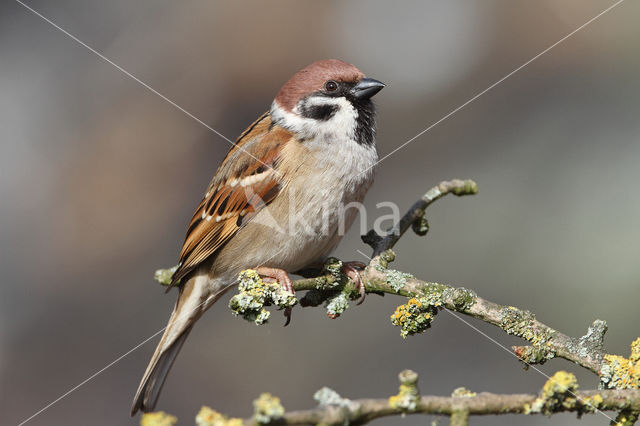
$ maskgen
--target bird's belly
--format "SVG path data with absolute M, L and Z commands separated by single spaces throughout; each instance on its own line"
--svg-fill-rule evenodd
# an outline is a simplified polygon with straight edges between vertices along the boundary
M 268 247 L 255 257 L 260 259 L 262 264 L 290 271 L 295 271 L 322 260 L 334 249 L 354 221 L 358 211 L 356 207 L 349 207 L 349 203 L 361 203 L 370 183 L 365 182 L 349 191 L 334 190 L 330 191 L 319 189 L 315 191 L 308 191 L 308 185 L 319 188 L 312 179 L 305 179 L 305 189 L 290 185 L 279 200 L 261 211 L 247 227 L 247 231 L 255 232 L 256 238 L 264 238 Z
M 363 156 L 353 157 L 353 146 L 351 152 L 322 157 L 328 160 L 305 167 L 309 171 L 285 183 L 280 193 L 272 202 L 257 213 L 229 242 L 221 251 L 213 267 L 233 276 L 243 269 L 256 267 L 261 265 L 283 269 L 291 273 L 325 259 L 337 245 L 357 216 L 359 207 L 373 181 L 373 167 L 377 158 L 374 150 L 363 162 Z

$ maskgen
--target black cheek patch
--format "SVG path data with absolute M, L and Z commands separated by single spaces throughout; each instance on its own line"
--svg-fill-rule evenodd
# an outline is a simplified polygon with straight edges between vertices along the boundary
M 301 109 L 301 114 L 303 117 L 322 121 L 326 121 L 332 118 L 334 114 L 335 114 L 339 107 L 337 105 L 326 104 L 322 105 L 304 105 Z
M 375 143 L 376 123 L 375 107 L 371 100 L 362 101 L 355 99 L 350 99 L 350 100 L 358 112 L 358 115 L 356 127 L 356 140 L 360 145 L 370 146 Z

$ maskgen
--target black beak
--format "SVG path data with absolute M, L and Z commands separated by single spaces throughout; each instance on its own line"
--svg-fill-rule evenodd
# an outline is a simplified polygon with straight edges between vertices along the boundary
M 356 98 L 365 100 L 370 98 L 377 94 L 381 89 L 385 87 L 385 84 L 377 80 L 370 78 L 364 78 L 354 86 L 351 90 L 351 94 Z

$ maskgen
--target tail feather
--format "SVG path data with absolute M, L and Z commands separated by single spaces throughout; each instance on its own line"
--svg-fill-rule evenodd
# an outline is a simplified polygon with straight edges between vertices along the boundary
M 170 344 L 165 348 L 161 345 L 158 346 L 136 393 L 131 411 L 132 417 L 139 410 L 146 412 L 153 411 L 156 405 L 161 391 L 168 374 L 192 327 L 192 325 L 185 330 Z
M 151 411 L 155 408 L 160 392 L 169 372 L 193 325 L 210 304 L 204 305 L 204 301 L 208 299 L 206 285 L 208 279 L 206 274 L 200 274 L 192 277 L 180 287 L 178 299 L 162 337 L 151 359 L 135 395 L 131 411 L 132 417 L 139 410 L 146 412 Z
M 224 294 L 232 285 L 221 285 L 214 293 L 211 289 L 217 287 L 210 282 L 207 269 L 202 272 L 195 274 L 184 283 L 180 288 L 179 296 L 164 333 L 154 353 L 142 379 L 134 398 L 131 410 L 132 417 L 139 410 L 146 412 L 154 410 L 161 390 L 169 372 L 175 360 L 194 324 L 204 312 Z

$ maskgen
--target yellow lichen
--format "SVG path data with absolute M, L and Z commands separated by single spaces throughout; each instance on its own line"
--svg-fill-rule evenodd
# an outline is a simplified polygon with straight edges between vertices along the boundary
M 393 324 L 401 327 L 401 335 L 404 339 L 409 335 L 420 333 L 429 328 L 434 316 L 437 312 L 435 306 L 431 304 L 424 298 L 419 299 L 415 298 L 410 298 L 405 305 L 398 306 L 395 311 L 390 317 Z
M 602 396 L 598 394 L 595 395 L 586 399 L 593 403 L 593 405 L 597 407 L 598 406 L 604 402 L 602 401 L 604 401 Z
M 454 397 L 473 397 L 477 396 L 477 392 L 472 392 L 467 389 L 464 387 L 458 387 L 452 392 L 451 396 Z
M 563 371 L 557 371 L 545 384 L 542 390 L 542 394 L 546 396 L 551 396 L 559 392 L 563 393 L 569 390 L 573 391 L 578 389 L 577 380 L 574 374 Z
M 575 394 L 578 388 L 577 380 L 574 374 L 564 371 L 558 371 L 545 383 L 538 398 L 531 403 L 525 406 L 525 414 L 536 413 L 551 414 L 562 408 L 570 409 L 575 407 L 577 402 Z
M 604 361 L 600 373 L 602 382 L 607 388 L 624 389 L 636 389 L 640 388 L 640 337 L 631 344 L 631 353 L 628 359 L 618 355 L 604 355 Z
M 172 426 L 176 424 L 178 420 L 175 416 L 166 413 L 162 411 L 152 412 L 143 414 L 140 420 L 140 426 Z
M 411 411 L 415 410 L 420 400 L 419 390 L 417 386 L 418 374 L 410 370 L 404 370 L 399 375 L 399 379 L 401 383 L 399 387 L 399 394 L 389 397 L 388 401 L 390 406 L 395 409 L 400 409 L 404 411 Z
M 637 338 L 631 345 L 631 354 L 629 359 L 633 362 L 637 363 L 638 362 L 640 361 L 640 338 Z
M 279 398 L 274 396 L 269 393 L 263 393 L 254 402 L 254 417 L 257 423 L 266 424 L 271 422 L 272 420 L 280 418 L 285 414 L 285 410 L 281 404 Z
M 199 426 L 243 426 L 243 420 L 239 418 L 229 418 L 207 406 L 203 406 L 200 410 L 195 419 L 196 425 Z
M 405 321 L 410 317 L 410 313 L 411 309 L 415 307 L 419 309 L 422 305 L 420 301 L 416 298 L 412 298 L 408 300 L 407 304 L 398 306 L 395 311 L 391 318 L 393 322 L 397 322 L 401 323 Z
M 587 412 L 592 413 L 596 411 L 604 401 L 602 396 L 598 394 L 585 398 L 581 401 L 582 405 L 582 410 L 579 412 Z
M 622 410 L 617 416 L 615 420 L 610 423 L 611 426 L 633 426 L 636 422 L 640 416 L 640 413 L 635 412 L 627 410 Z
M 604 356 L 604 360 L 609 368 L 607 371 L 611 372 L 610 379 L 607 383 L 607 387 L 619 389 L 632 389 L 640 387 L 640 365 L 631 361 L 621 356 L 608 354 Z

